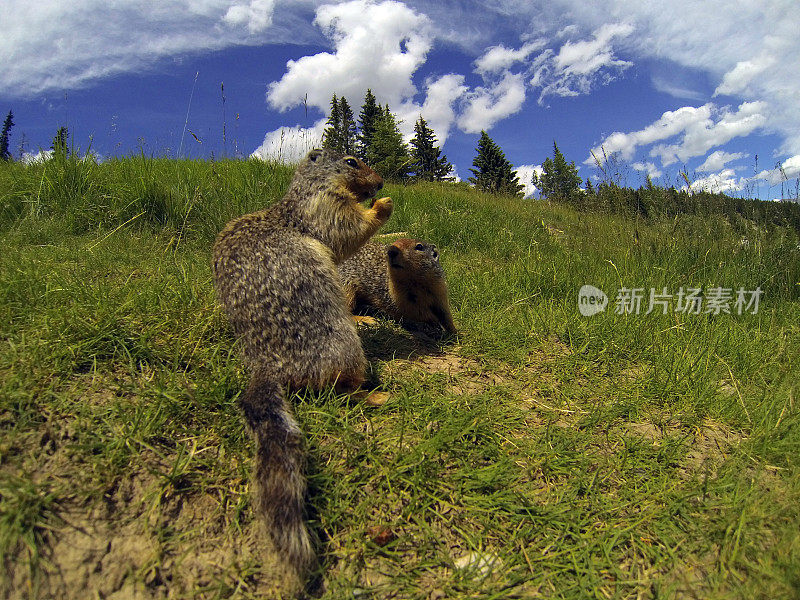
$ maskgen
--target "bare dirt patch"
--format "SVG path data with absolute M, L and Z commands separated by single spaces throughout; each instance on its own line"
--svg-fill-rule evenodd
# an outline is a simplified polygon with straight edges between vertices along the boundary
M 120 481 L 120 485 L 100 502 L 79 504 L 74 498 L 63 501 L 58 508 L 60 523 L 49 532 L 47 547 L 39 549 L 43 559 L 33 576 L 24 561 L 7 561 L 9 579 L 0 589 L 1 598 L 74 598 L 91 597 L 124 599 L 179 598 L 199 598 L 234 595 L 236 589 L 246 595 L 257 590 L 262 597 L 279 596 L 286 575 L 265 534 L 257 524 L 249 522 L 240 530 L 231 520 L 229 499 L 221 494 L 171 494 L 158 476 L 150 473 L 141 473 Z
M 5 600 L 59 598 L 153 599 L 158 598 L 281 597 L 282 592 L 295 586 L 271 546 L 261 525 L 252 521 L 247 501 L 248 483 L 241 478 L 222 480 L 202 471 L 202 485 L 194 485 L 173 477 L 174 465 L 179 462 L 178 449 L 142 448 L 120 477 L 99 477 L 91 472 L 101 467 L 81 445 L 81 425 L 73 414 L 52 412 L 37 429 L 19 433 L 2 445 L 8 451 L 0 465 L 0 478 L 9 489 L 19 481 L 55 498 L 47 507 L 49 517 L 36 525 L 40 542 L 34 550 L 21 541 L 11 544 L 2 560 L 4 573 L 0 578 L 0 598 Z M 89 376 L 71 383 L 70 393 L 99 409 L 118 398 L 121 387 L 108 376 L 101 382 Z
M 668 420 L 657 425 L 657 420 L 650 422 L 631 422 L 622 424 L 618 429 L 625 434 L 646 440 L 658 448 L 669 437 L 679 439 L 687 452 L 680 466 L 680 473 L 687 478 L 704 471 L 715 471 L 735 450 L 746 439 L 743 434 L 716 420 L 706 418 L 699 424 L 690 428 L 681 427 L 676 423 Z
M 483 393 L 493 386 L 504 384 L 508 380 L 495 369 L 491 369 L 475 360 L 461 356 L 458 347 L 453 347 L 442 353 L 417 356 L 411 359 L 398 359 L 386 364 L 386 371 L 389 375 L 406 374 L 418 371 L 443 375 L 446 382 L 446 389 L 451 393 L 460 395 L 465 394 L 473 395 Z

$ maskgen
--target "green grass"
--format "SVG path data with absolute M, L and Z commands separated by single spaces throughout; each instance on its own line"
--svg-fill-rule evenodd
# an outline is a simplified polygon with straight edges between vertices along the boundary
M 797 371 L 800 349 L 800 256 L 797 233 L 788 228 L 729 221 L 718 214 L 640 220 L 559 205 L 484 195 L 453 185 L 386 186 L 397 207 L 385 230 L 430 239 L 441 248 L 460 336 L 455 343 L 430 348 L 388 323 L 362 333 L 373 374 L 393 395 L 386 405 L 373 409 L 328 391 L 300 394 L 293 401 L 308 442 L 311 528 L 322 541 L 319 598 L 438 598 L 792 598 L 800 586 L 800 420 Z M 96 165 L 66 158 L 30 167 L 0 163 L 0 550 L 7 575 L 0 578 L 3 597 L 103 597 L 116 593 L 149 597 L 256 598 L 275 590 L 268 549 L 252 520 L 248 488 L 253 449 L 235 402 L 247 380 L 224 316 L 215 304 L 209 264 L 212 239 L 228 218 L 265 206 L 281 195 L 292 173 L 284 167 L 256 162 L 167 161 L 139 156 Z M 710 287 L 717 285 L 765 290 L 757 315 L 615 315 L 612 309 L 617 288 Z M 612 308 L 588 319 L 577 311 L 577 291 L 585 283 L 608 292 Z

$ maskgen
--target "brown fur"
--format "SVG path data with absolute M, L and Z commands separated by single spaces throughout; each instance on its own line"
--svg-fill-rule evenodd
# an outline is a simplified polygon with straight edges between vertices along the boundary
M 450 312 L 445 274 L 439 262 L 438 250 L 435 245 L 417 239 L 403 238 L 387 245 L 376 242 L 368 243 L 352 257 L 341 264 L 339 268 L 349 307 L 354 312 L 363 307 L 372 308 L 402 323 L 423 323 L 439 326 L 452 335 L 457 332 Z
M 305 479 L 302 434 L 285 399 L 285 389 L 320 388 L 334 383 L 340 390 L 354 390 L 363 382 L 366 362 L 359 337 L 348 310 L 336 265 L 358 250 L 392 214 L 391 198 L 376 199 L 369 210 L 360 204 L 381 189 L 383 180 L 361 160 L 326 150 L 313 150 L 299 165 L 285 197 L 270 208 L 234 219 L 221 231 L 213 247 L 213 270 L 217 294 L 241 343 L 251 379 L 239 402 L 257 443 L 254 477 L 255 509 L 266 518 L 275 547 L 302 576 L 314 561 L 315 553 L 304 520 Z

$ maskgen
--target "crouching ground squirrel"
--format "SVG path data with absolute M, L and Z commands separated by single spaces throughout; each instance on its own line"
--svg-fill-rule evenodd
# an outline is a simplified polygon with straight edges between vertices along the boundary
M 342 263 L 339 268 L 349 307 L 352 312 L 363 306 L 376 309 L 387 316 L 406 325 L 423 323 L 441 327 L 449 334 L 457 333 L 450 311 L 444 271 L 439 262 L 439 254 L 435 245 L 421 240 L 402 238 L 388 245 L 373 241 L 368 243 L 350 258 Z
M 241 343 L 250 381 L 239 402 L 257 445 L 253 480 L 255 510 L 265 518 L 276 549 L 302 578 L 314 561 L 315 553 L 304 519 L 306 485 L 301 433 L 286 400 L 285 389 L 320 388 L 334 384 L 339 391 L 355 391 L 364 381 L 366 362 L 356 327 L 347 305 L 336 265 L 357 251 L 390 216 L 393 206 L 391 198 L 376 199 L 368 210 L 360 203 L 374 197 L 383 184 L 382 178 L 359 159 L 326 150 L 313 150 L 300 162 L 285 197 L 270 208 L 235 218 L 222 229 L 213 247 L 213 271 L 217 295 Z

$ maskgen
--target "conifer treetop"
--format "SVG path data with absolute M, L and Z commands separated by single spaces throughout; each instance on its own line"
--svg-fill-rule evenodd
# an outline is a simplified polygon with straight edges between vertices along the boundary
M 473 168 L 469 169 L 475 177 L 470 177 L 468 181 L 480 190 L 491 193 L 506 194 L 514 196 L 521 196 L 524 186 L 520 184 L 512 164 L 508 161 L 500 148 L 485 131 L 482 131 L 477 148 L 477 154 L 473 161 Z
M 435 134 L 421 115 L 415 125 L 415 135 L 411 142 L 411 153 L 415 178 L 428 181 L 448 181 L 453 179 L 451 173 L 453 169 L 452 165 L 442 153 L 436 142 Z

